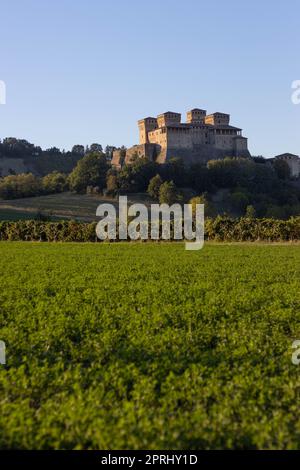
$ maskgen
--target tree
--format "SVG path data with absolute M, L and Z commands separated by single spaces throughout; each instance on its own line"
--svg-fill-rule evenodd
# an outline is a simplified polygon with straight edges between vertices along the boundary
M 153 199 L 158 200 L 159 198 L 159 194 L 160 188 L 163 183 L 163 181 L 160 175 L 157 174 L 157 175 L 152 178 L 149 183 L 147 191 L 148 193 Z
M 256 215 L 256 213 L 255 209 L 253 205 L 248 205 L 246 208 L 245 217 L 250 219 L 254 219 Z
M 106 184 L 107 190 L 107 194 L 109 194 L 115 196 L 118 190 L 118 179 L 117 175 L 111 172 L 107 174 Z
M 191 188 L 195 189 L 198 193 L 209 191 L 213 189 L 213 183 L 211 180 L 211 173 L 207 167 L 201 164 L 193 164 L 188 170 L 187 176 L 188 184 Z
M 69 181 L 70 189 L 78 193 L 82 193 L 86 192 L 87 185 L 88 186 L 98 187 L 101 192 L 106 186 L 106 174 L 109 168 L 107 163 L 104 154 L 94 153 L 89 153 L 79 160 L 76 166 L 72 172 L 69 176 Z
M 222 160 L 213 160 L 209 161 L 207 165 L 209 170 L 211 180 L 216 187 L 221 188 L 227 188 L 239 186 L 245 186 L 253 178 L 255 171 L 255 163 L 247 159 L 243 158 L 230 158 L 228 157 Z M 257 166 L 263 166 L 262 164 Z
M 102 153 L 103 151 L 102 145 L 97 143 L 93 143 L 93 145 L 92 143 L 89 149 L 89 152 L 92 153 L 97 152 Z
M 45 153 L 52 155 L 56 155 L 57 153 L 57 155 L 61 154 L 60 149 L 54 146 L 54 147 L 49 148 L 45 150 Z
M 273 161 L 273 167 L 279 179 L 285 180 L 290 178 L 291 176 L 290 168 L 289 167 L 286 161 L 278 159 L 277 159 Z
M 43 177 L 42 182 L 43 189 L 47 194 L 54 193 L 59 193 L 67 190 L 68 187 L 66 175 L 57 171 L 55 171 Z
M 178 190 L 176 186 L 173 181 L 168 182 L 166 181 L 160 186 L 159 193 L 159 203 L 161 204 L 165 203 L 169 205 L 171 205 L 176 202 L 178 202 L 179 196 Z
M 245 210 L 249 203 L 249 198 L 247 194 L 240 189 L 237 190 L 231 194 L 230 198 L 230 202 L 233 207 L 233 209 L 243 214 L 244 214 Z
M 76 155 L 84 156 L 85 150 L 84 146 L 82 145 L 77 144 L 72 147 L 72 151 L 71 152 Z
M 167 163 L 161 166 L 160 171 L 159 171 L 164 181 L 172 181 L 179 187 L 183 187 L 185 186 L 186 176 L 186 168 L 185 168 L 183 160 L 180 158 L 171 158 Z
M 157 173 L 158 168 L 158 164 L 154 162 L 150 161 L 146 158 L 137 158 L 135 162 L 131 165 L 132 169 L 132 173 L 134 188 L 135 186 L 135 191 L 139 192 L 143 192 L 147 190 L 150 181 Z
M 132 164 L 124 165 L 118 175 L 119 188 L 123 192 L 142 192 L 146 191 L 150 180 L 157 174 L 158 170 L 158 164 L 149 160 L 145 158 L 141 158 L 137 157 Z
M 215 215 L 215 210 L 213 204 L 208 200 L 207 193 L 201 194 L 203 195 L 193 197 L 188 203 L 192 205 L 192 209 L 193 217 L 196 213 L 196 205 L 199 204 L 203 204 L 204 208 L 205 216 L 211 217 Z
M 114 150 L 116 150 L 116 147 L 108 145 L 105 148 L 105 154 L 108 159 L 111 160 L 113 155 Z
M 18 198 L 36 196 L 42 193 L 42 188 L 41 179 L 30 173 L 28 174 L 10 175 L 5 177 L 0 180 L 0 197 L 4 199 L 14 199 Z

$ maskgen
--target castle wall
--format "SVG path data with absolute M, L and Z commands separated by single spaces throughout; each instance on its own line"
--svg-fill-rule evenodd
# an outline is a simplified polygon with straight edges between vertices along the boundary
M 290 169 L 291 175 L 293 177 L 298 177 L 300 173 L 300 160 L 285 160 L 287 163 Z
M 147 144 L 136 145 L 126 150 L 126 156 L 124 162 L 125 164 L 129 164 L 133 162 L 136 157 L 141 158 L 146 158 L 152 161 L 156 159 L 157 153 L 159 150 L 158 146 L 155 144 L 149 144 L 151 143 Z
M 172 148 L 185 149 L 191 149 L 192 151 L 193 146 L 189 128 L 173 127 L 175 128 L 168 128 L 167 135 L 167 143 L 168 147 Z
M 288 164 L 290 171 L 291 176 L 294 177 L 298 178 L 300 175 L 300 159 L 297 155 L 289 154 L 281 154 L 283 155 L 276 156 L 275 159 L 284 161 Z
M 235 136 L 234 143 L 235 156 L 246 157 L 250 157 L 250 153 L 248 149 L 248 139 L 244 137 L 240 136 L 236 137 Z
M 190 130 L 190 137 L 193 145 L 204 145 L 212 143 L 212 139 L 210 130 L 205 127 L 201 128 L 202 127 L 191 127 Z
M 138 121 L 139 131 L 139 143 L 141 144 L 145 144 L 149 142 L 148 137 L 149 132 L 157 128 L 157 120 L 158 119 L 149 117 Z
M 166 128 L 160 128 L 150 132 L 149 131 L 148 138 L 149 143 L 153 144 L 157 144 L 163 147 L 166 147 L 167 145 L 167 135 Z
M 235 142 L 236 136 L 230 135 L 215 135 L 215 146 L 220 149 L 227 150 L 234 150 L 235 146 Z
M 121 169 L 123 164 L 125 160 L 124 153 L 124 151 L 120 150 L 114 150 L 111 162 L 112 166 L 113 166 L 117 169 Z

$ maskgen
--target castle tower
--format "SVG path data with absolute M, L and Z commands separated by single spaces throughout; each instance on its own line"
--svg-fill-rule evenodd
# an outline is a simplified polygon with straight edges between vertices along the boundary
M 141 145 L 149 142 L 148 136 L 148 132 L 153 130 L 157 128 L 157 119 L 153 117 L 148 117 L 138 121 L 139 133 L 139 142 Z
M 157 120 L 158 126 L 159 128 L 166 127 L 174 125 L 177 125 L 181 123 L 181 114 L 179 113 L 172 112 L 168 111 L 168 112 L 161 114 L 157 116 Z
M 205 117 L 205 123 L 208 124 L 216 126 L 225 125 L 229 125 L 230 119 L 230 115 L 228 114 L 217 112 L 216 112 Z
M 189 124 L 196 123 L 203 123 L 206 116 L 206 110 L 196 108 L 187 112 L 187 123 L 191 123 Z

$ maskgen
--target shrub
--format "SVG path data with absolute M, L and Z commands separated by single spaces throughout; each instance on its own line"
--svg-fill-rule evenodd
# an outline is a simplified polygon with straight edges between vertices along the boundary
M 157 174 L 157 175 L 152 178 L 149 183 L 147 191 L 148 193 L 153 199 L 158 200 L 159 198 L 159 196 L 160 188 L 163 183 L 163 181 L 160 175 Z
M 76 166 L 72 172 L 69 176 L 69 185 L 71 190 L 80 193 L 85 193 L 88 185 L 95 187 L 98 186 L 102 191 L 106 185 L 106 174 L 108 170 L 108 166 L 105 155 L 97 153 L 90 153 L 85 156 L 80 160 L 78 162 Z
M 7 199 L 14 199 L 18 198 L 34 196 L 38 195 L 42 193 L 42 183 L 41 179 L 30 173 L 28 174 L 10 175 L 0 179 L 0 198 Z
M 43 177 L 42 181 L 43 191 L 47 194 L 56 193 L 60 193 L 67 190 L 68 189 L 67 176 L 64 174 L 57 171 L 53 171 L 55 172 L 50 173 L 44 177 Z
M 159 189 L 159 200 L 160 204 L 165 203 L 169 205 L 171 205 L 176 202 L 178 202 L 179 197 L 179 193 L 173 181 L 169 181 L 171 182 L 166 182 L 161 185 Z

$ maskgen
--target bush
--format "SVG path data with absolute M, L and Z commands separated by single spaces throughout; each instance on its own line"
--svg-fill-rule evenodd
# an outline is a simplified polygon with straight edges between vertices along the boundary
M 87 186 L 99 187 L 100 190 L 103 190 L 106 186 L 106 174 L 109 168 L 104 154 L 100 154 L 98 153 L 90 153 L 86 155 L 80 160 L 78 162 L 76 166 L 72 172 L 69 176 L 69 185 L 71 190 L 80 193 L 85 193 Z
M 292 217 L 287 220 L 278 220 L 270 218 L 258 219 L 243 217 L 237 219 L 219 216 L 215 218 L 206 218 L 205 223 L 205 236 L 206 240 L 231 242 L 256 241 L 300 241 L 300 217 Z M 24 221 L 10 222 L 4 221 L 0 222 L 0 240 L 29 241 L 60 241 L 93 242 L 97 241 L 95 230 L 97 222 L 85 223 L 73 221 L 50 222 L 30 220 L 22 220 Z
M 162 183 L 159 189 L 159 200 L 160 204 L 164 203 L 170 205 L 171 205 L 179 200 L 180 194 L 173 181 Z
M 157 175 L 151 179 L 147 190 L 148 194 L 154 199 L 158 201 L 159 197 L 160 188 L 163 183 L 163 181 L 160 175 Z
M 117 194 L 118 190 L 118 178 L 116 174 L 110 173 L 109 173 L 106 180 L 107 194 L 110 195 L 114 196 Z
M 55 171 L 51 173 L 50 173 L 44 177 L 43 177 L 42 181 L 43 191 L 47 194 L 56 193 L 60 193 L 66 191 L 68 188 L 67 176 L 65 174 Z
M 207 195 L 206 193 L 203 194 L 199 196 L 196 196 L 190 199 L 189 204 L 191 204 L 193 213 L 194 215 L 196 212 L 196 204 L 204 204 L 204 208 L 205 214 L 206 217 L 210 217 L 214 215 L 215 211 L 215 210 L 212 203 L 208 200 Z
M 43 189 L 41 179 L 30 173 L 28 174 L 10 175 L 0 179 L 0 198 L 7 199 L 13 199 L 27 197 L 35 196 L 41 194 Z

